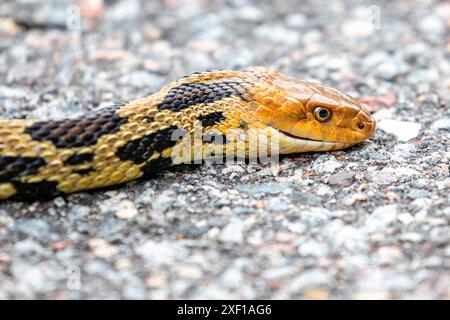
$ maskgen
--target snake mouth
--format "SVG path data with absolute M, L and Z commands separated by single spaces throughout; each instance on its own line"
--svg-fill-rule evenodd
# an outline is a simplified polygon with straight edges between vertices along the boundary
M 327 151 L 338 150 L 346 148 L 350 146 L 351 144 L 333 141 L 326 141 L 307 138 L 296 136 L 282 130 L 278 130 L 279 135 L 280 147 L 280 154 L 301 152 L 318 151 Z
M 280 130 L 279 131 L 279 132 L 288 137 L 295 139 L 303 140 L 308 141 L 325 142 L 330 142 L 334 143 L 331 141 L 318 140 L 314 139 L 308 138 L 296 136 L 290 133 Z

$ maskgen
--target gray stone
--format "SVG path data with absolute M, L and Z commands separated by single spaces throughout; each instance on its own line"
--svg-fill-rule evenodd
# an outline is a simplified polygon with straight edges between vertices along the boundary
M 155 197 L 154 198 L 152 204 L 152 209 L 158 212 L 165 212 L 172 205 L 174 201 L 172 193 L 170 191 L 166 191 L 161 194 Z
M 27 236 L 38 238 L 44 237 L 48 237 L 49 230 L 49 226 L 45 220 L 36 218 L 34 219 L 16 219 L 14 225 L 14 229 L 18 232 L 23 234 Z
M 329 160 L 322 163 L 314 164 L 313 168 L 316 172 L 318 174 L 332 173 L 342 166 L 342 163 L 335 160 Z
M 404 74 L 410 70 L 409 66 L 402 60 L 395 57 L 390 57 L 390 58 L 384 61 L 375 68 L 376 75 L 383 79 L 388 80 L 392 80 L 399 76 Z
M 395 135 L 398 140 L 403 141 L 407 141 L 417 137 L 421 129 L 421 123 L 403 121 L 387 119 L 379 122 L 378 125 L 379 128 L 386 132 Z
M 137 300 L 141 300 L 146 298 L 146 293 L 145 288 L 134 285 L 127 285 L 123 290 L 123 297 L 126 299 Z
M 232 242 L 239 243 L 243 242 L 244 238 L 244 225 L 243 221 L 237 218 L 232 218 L 232 219 L 225 227 L 222 231 L 220 235 L 219 239 L 224 242 Z
M 307 270 L 302 272 L 297 276 L 292 279 L 290 285 L 290 289 L 293 291 L 300 291 L 313 288 L 323 287 L 327 287 L 331 284 L 332 280 L 330 276 L 326 271 L 318 269 Z
M 394 172 L 395 172 L 393 169 L 393 172 L 385 169 L 381 170 L 383 171 L 377 171 L 370 173 L 369 178 L 370 176 L 371 181 L 377 184 L 382 185 L 390 185 L 398 181 L 399 178 L 397 176 Z
M 450 118 L 444 118 L 436 121 L 432 124 L 432 128 L 436 130 L 443 129 L 450 130 Z
M 316 204 L 320 202 L 320 197 L 315 196 L 314 194 L 302 192 L 293 192 L 291 195 L 291 199 L 295 201 L 298 201 L 303 203 Z
M 181 243 L 177 242 L 169 241 L 159 242 L 148 240 L 142 244 L 138 245 L 135 252 L 148 262 L 156 265 L 163 264 L 170 264 L 179 261 L 183 260 L 187 255 L 187 251 L 185 247 Z
M 267 210 L 276 212 L 280 212 L 288 210 L 291 208 L 291 204 L 290 203 L 287 199 L 283 198 L 273 198 L 271 199 L 270 199 L 268 204 L 266 207 Z
M 421 198 L 426 198 L 428 196 L 428 192 L 426 190 L 420 189 L 412 189 L 408 192 L 407 196 L 414 199 Z
M 329 195 L 333 193 L 333 190 L 329 187 L 325 185 L 323 186 L 322 186 L 318 188 L 316 193 L 320 196 L 324 196 Z
M 322 257 L 326 255 L 328 251 L 327 246 L 324 244 L 317 241 L 312 240 L 307 242 L 303 243 L 298 246 L 298 253 L 302 256 L 309 256 Z
M 302 27 L 307 21 L 306 17 L 301 13 L 290 13 L 286 18 L 286 25 L 288 25 L 290 27 L 295 28 Z
M 335 174 L 330 177 L 328 182 L 330 185 L 337 186 L 345 187 L 349 186 L 353 184 L 355 174 L 350 172 L 341 172 L 336 174 Z
M 387 205 L 378 207 L 374 209 L 370 216 L 366 220 L 366 226 L 368 231 L 375 231 L 384 229 L 396 220 L 399 212 L 398 205 L 394 204 L 390 204 L 392 205 Z
M 274 195 L 278 194 L 288 189 L 290 187 L 284 183 L 280 183 L 270 182 L 272 183 L 253 184 L 237 185 L 236 188 L 240 191 L 248 193 L 255 197 L 261 197 L 267 194 Z
M 436 15 L 429 15 L 420 20 L 419 25 L 420 30 L 426 34 L 430 33 L 432 34 L 441 35 L 445 33 L 446 31 L 446 27 L 444 22 L 441 17 L 440 17 Z

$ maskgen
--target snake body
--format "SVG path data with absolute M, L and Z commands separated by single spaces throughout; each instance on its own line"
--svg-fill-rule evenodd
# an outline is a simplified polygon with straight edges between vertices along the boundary
M 0 120 L 0 199 L 37 199 L 53 197 L 68 193 L 118 184 L 158 172 L 166 167 L 188 161 L 223 157 L 225 153 L 240 150 L 245 157 L 249 157 L 252 141 L 250 132 L 256 132 L 257 139 L 265 141 L 278 141 L 277 153 L 282 154 L 299 152 L 340 150 L 369 138 L 375 129 L 375 122 L 363 105 L 349 96 L 331 88 L 297 79 L 263 67 L 253 67 L 238 71 L 211 71 L 196 73 L 169 84 L 150 96 L 91 112 L 79 117 L 49 121 L 27 120 Z M 195 139 L 188 144 L 177 135 L 181 131 L 192 137 L 200 132 L 202 144 L 199 148 L 189 148 Z

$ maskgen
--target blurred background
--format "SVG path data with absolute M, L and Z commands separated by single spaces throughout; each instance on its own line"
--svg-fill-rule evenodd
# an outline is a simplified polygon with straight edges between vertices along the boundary
M 450 109 L 450 1 L 430 0 L 374 1 L 315 1 L 187 0 L 139 1 L 135 0 L 25 1 L 0 0 L 0 118 L 56 118 L 80 114 L 116 101 L 146 96 L 179 77 L 208 69 L 237 69 L 255 65 L 271 67 L 291 75 L 333 86 L 367 102 L 380 126 L 373 138 L 361 147 L 331 154 L 310 154 L 282 159 L 280 176 L 273 177 L 263 165 L 216 166 L 170 171 L 148 182 L 138 182 L 114 191 L 78 194 L 48 202 L 0 204 L 0 298 L 309 298 L 450 298 L 449 151 Z
M 74 113 L 93 104 L 117 98 L 133 98 L 151 93 L 169 81 L 193 72 L 209 69 L 236 69 L 254 65 L 264 65 L 295 75 L 329 84 L 359 95 L 371 95 L 376 89 L 382 94 L 410 94 L 401 88 L 404 83 L 414 86 L 416 95 L 427 94 L 449 86 L 449 3 L 445 1 L 253 1 L 241 0 L 219 1 L 204 0 L 130 1 L 103 0 L 81 1 L 4 1 L 0 3 L 0 24 L 1 48 L 0 75 L 2 83 L 21 85 L 47 91 L 51 94 L 62 87 L 67 100 L 60 104 L 63 113 Z M 15 117 L 23 106 L 4 110 Z M 81 105 L 66 109 L 66 102 Z

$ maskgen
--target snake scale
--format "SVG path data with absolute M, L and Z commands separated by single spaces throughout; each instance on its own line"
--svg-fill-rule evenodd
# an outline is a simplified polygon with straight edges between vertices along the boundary
M 14 199 L 25 200 L 49 198 L 68 193 L 118 184 L 155 173 L 169 166 L 188 161 L 224 157 L 225 153 L 240 150 L 248 158 L 251 143 L 250 132 L 257 132 L 256 136 L 263 141 L 278 141 L 277 153 L 282 154 L 313 151 L 327 151 L 343 149 L 363 141 L 373 134 L 375 127 L 375 120 L 363 105 L 348 95 L 331 88 L 297 79 L 263 67 L 253 67 L 237 71 L 209 71 L 196 73 L 169 84 L 150 96 L 94 111 L 78 117 L 50 121 L 28 120 L 0 120 L 0 199 Z M 176 133 L 181 130 L 190 137 L 199 131 L 202 143 L 199 148 L 190 148 Z

